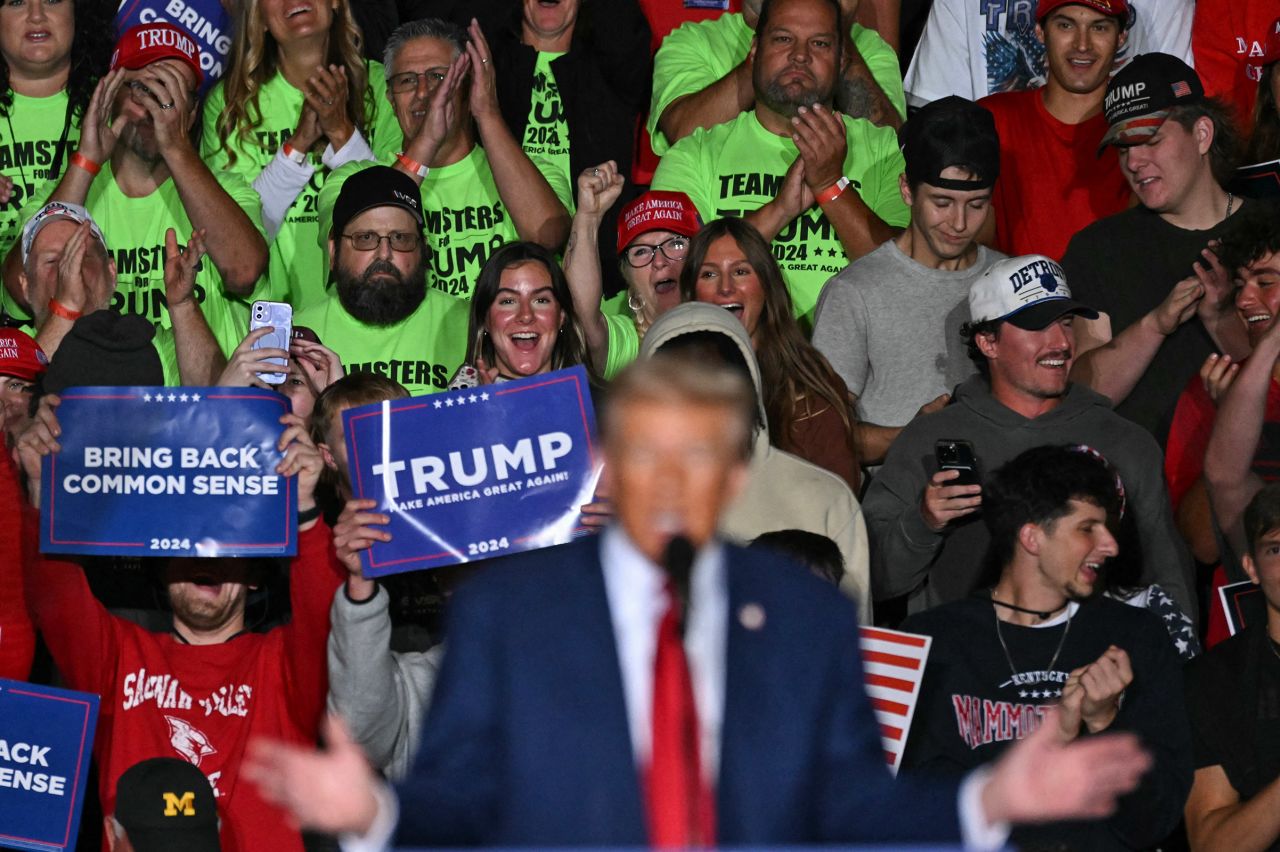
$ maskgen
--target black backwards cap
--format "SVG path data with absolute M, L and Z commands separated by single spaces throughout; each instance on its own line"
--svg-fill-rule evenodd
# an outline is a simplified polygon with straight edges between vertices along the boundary
M 999 140 L 993 116 L 988 110 L 960 96 L 949 96 L 930 103 L 911 116 L 900 132 L 900 143 L 906 163 L 905 171 L 910 184 L 926 183 L 940 188 L 961 191 L 972 191 L 992 187 L 998 178 L 1000 161 Z M 949 167 L 961 167 L 975 174 L 978 178 L 971 180 L 944 179 L 940 174 Z
M 350 220 L 366 211 L 377 207 L 394 206 L 409 211 L 421 229 L 424 225 L 420 188 L 408 175 L 394 168 L 379 165 L 360 170 L 346 179 L 334 204 L 331 235 L 342 234 Z

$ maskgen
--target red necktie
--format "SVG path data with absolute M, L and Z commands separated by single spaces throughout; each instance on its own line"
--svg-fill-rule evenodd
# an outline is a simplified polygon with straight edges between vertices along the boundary
M 678 626 L 679 606 L 667 585 L 668 608 L 659 625 L 653 689 L 652 726 L 652 753 L 647 782 L 650 839 L 653 846 L 659 848 L 678 848 L 713 845 L 715 820 L 713 799 L 701 772 L 699 757 L 700 732 L 686 657 Z

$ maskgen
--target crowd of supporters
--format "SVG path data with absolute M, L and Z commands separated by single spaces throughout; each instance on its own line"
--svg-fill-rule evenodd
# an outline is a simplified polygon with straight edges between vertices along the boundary
M 409 772 L 447 640 L 447 602 L 476 565 L 368 580 L 358 553 L 385 536 L 386 514 L 351 490 L 341 412 L 363 404 L 490 385 L 581 365 L 598 404 L 627 365 L 661 351 L 740 372 L 757 402 L 743 489 L 718 521 L 724 539 L 796 554 L 855 604 L 861 622 L 935 637 L 902 773 L 949 773 L 983 764 L 1051 718 L 1066 738 L 1135 731 L 1154 760 L 1140 786 L 1110 818 L 1014 830 L 1025 848 L 1280 849 L 1280 489 L 1280 234 L 1280 5 L 1264 0 L 396 0 L 4 0 L 0 7 L 0 405 L 8 451 L 0 462 L 0 677 L 64 685 L 102 696 L 87 843 L 114 842 L 144 810 L 132 788 L 178 770 L 150 758 L 181 758 L 210 781 L 223 849 L 328 849 L 333 839 L 302 833 L 240 770 L 252 737 L 316 744 L 327 701 L 378 771 L 395 780 Z M 76 385 L 257 386 L 285 395 L 280 474 L 298 477 L 299 554 L 289 561 L 76 559 L 37 551 L 40 467 L 59 447 L 58 393 Z M 293 339 L 264 349 L 249 320 L 256 301 L 289 306 Z M 1252 580 L 1262 591 L 1244 624 L 1230 617 L 1219 589 Z M 587 531 L 614 521 L 605 485 L 580 510 Z

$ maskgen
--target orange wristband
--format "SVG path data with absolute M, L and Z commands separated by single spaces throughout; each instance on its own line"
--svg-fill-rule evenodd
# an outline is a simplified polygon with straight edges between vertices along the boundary
M 101 164 L 95 162 L 77 151 L 71 157 L 69 161 L 69 165 L 79 167 L 93 176 L 97 176 L 101 170 Z
M 408 157 L 403 153 L 396 154 L 396 161 L 412 173 L 420 177 L 425 179 L 429 172 L 429 167 Z
M 817 202 L 821 205 L 834 201 L 841 196 L 850 184 L 850 179 L 847 177 L 841 177 L 838 181 L 822 191 L 816 197 Z
M 49 301 L 48 306 L 51 312 L 55 315 L 73 321 L 79 318 L 83 315 L 81 312 L 72 310 L 64 306 L 54 298 Z

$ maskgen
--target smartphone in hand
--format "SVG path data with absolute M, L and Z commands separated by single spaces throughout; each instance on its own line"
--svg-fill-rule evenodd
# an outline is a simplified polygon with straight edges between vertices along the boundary
M 292 306 L 286 303 L 260 300 L 251 304 L 250 331 L 270 326 L 274 330 L 253 343 L 253 349 L 277 348 L 289 351 L 292 334 Z M 259 372 L 258 377 L 268 384 L 282 384 L 288 376 L 284 373 L 269 373 Z M 287 360 L 279 358 L 268 358 L 264 363 L 277 365 L 283 369 L 287 367 Z

